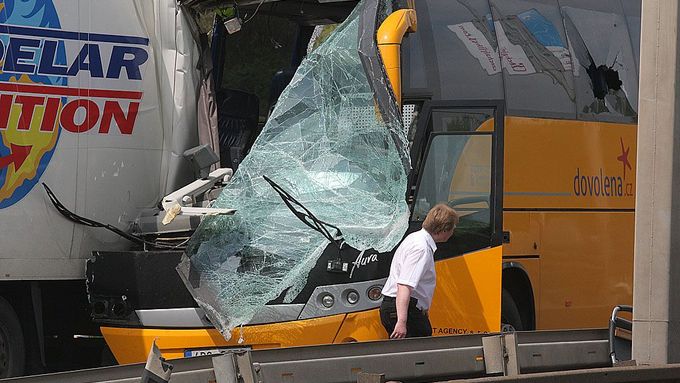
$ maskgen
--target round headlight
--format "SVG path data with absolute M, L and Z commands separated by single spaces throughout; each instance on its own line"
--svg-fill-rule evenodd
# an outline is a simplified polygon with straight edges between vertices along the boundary
M 378 285 L 373 285 L 375 286 L 371 286 L 367 291 L 367 294 L 368 298 L 374 301 L 381 299 L 382 295 L 381 290 L 382 292 L 382 286 Z
M 347 294 L 346 298 L 348 303 L 353 305 L 356 304 L 359 300 L 360 296 L 358 292 L 354 290 L 350 290 Z
M 334 304 L 334 297 L 330 294 L 324 294 L 326 295 L 322 296 L 321 301 L 322 305 L 327 308 L 331 308 Z

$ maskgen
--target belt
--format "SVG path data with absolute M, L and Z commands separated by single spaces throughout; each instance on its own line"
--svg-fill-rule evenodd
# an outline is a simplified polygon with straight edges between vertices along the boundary
M 409 305 L 413 305 L 417 310 L 422 311 L 422 312 L 427 314 L 428 310 L 419 308 L 417 307 L 418 301 L 416 298 L 410 297 L 409 300 Z M 386 302 L 393 303 L 391 302 L 396 302 L 396 297 L 386 296 L 388 295 L 383 295 L 383 301 Z

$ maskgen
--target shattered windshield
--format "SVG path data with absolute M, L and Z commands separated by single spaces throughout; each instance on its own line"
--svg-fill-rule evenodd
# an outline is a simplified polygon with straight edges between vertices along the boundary
M 214 207 L 236 208 L 236 215 L 205 219 L 190 241 L 186 257 L 177 269 L 197 301 L 227 340 L 233 327 L 246 323 L 268 302 L 283 295 L 283 303 L 292 301 L 304 286 L 309 272 L 330 241 L 297 219 L 263 177 L 267 176 L 321 220 L 339 228 L 347 244 L 360 250 L 371 248 L 387 252 L 398 244 L 408 225 L 408 210 L 405 199 L 409 161 L 405 134 L 396 103 L 380 60 L 375 42 L 376 28 L 387 12 L 389 1 L 364 0 L 327 40 L 310 53 L 297 70 L 290 84 L 284 91 L 264 128 L 232 179 L 215 202 Z

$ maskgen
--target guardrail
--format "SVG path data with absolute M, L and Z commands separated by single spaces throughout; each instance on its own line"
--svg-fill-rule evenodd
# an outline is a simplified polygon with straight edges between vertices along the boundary
M 510 375 L 611 366 L 608 329 L 592 330 L 546 331 L 469 335 L 410 339 L 261 350 L 232 350 L 223 355 L 172 360 L 167 362 L 152 352 L 146 365 L 137 364 L 2 380 L 1 383 L 100 383 L 164 382 L 181 383 L 273 383 L 284 382 L 307 383 L 354 383 L 361 379 L 372 381 L 381 376 L 390 380 L 424 382 L 498 375 Z M 161 374 L 158 366 L 165 366 L 166 377 Z M 172 365 L 171 371 L 166 367 Z

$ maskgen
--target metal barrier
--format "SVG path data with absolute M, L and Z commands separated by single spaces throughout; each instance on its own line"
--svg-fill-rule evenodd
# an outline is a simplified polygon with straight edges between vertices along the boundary
M 614 308 L 609 323 L 609 352 L 612 365 L 615 365 L 622 360 L 630 359 L 630 344 L 628 344 L 628 352 L 625 358 L 617 358 L 617 349 L 622 349 L 616 346 L 625 342 L 626 340 L 617 339 L 616 334 L 618 328 L 628 332 L 629 334 L 632 333 L 632 322 L 624 318 L 618 316 L 619 312 L 626 312 L 633 313 L 633 307 L 626 305 L 619 305 Z
M 284 382 L 307 383 L 354 383 L 361 379 L 374 379 L 381 374 L 388 380 L 425 382 L 499 375 L 514 375 L 539 372 L 611 366 L 608 329 L 594 330 L 546 331 L 497 334 L 481 334 L 314 346 L 283 349 L 253 350 L 238 350 L 219 355 L 165 361 L 152 352 L 146 370 L 155 370 L 155 376 L 145 373 L 148 382 L 165 382 L 167 374 L 170 383 L 273 383 Z M 145 364 L 137 364 L 5 380 L 1 383 L 97 383 L 101 382 L 116 383 L 141 382 Z

